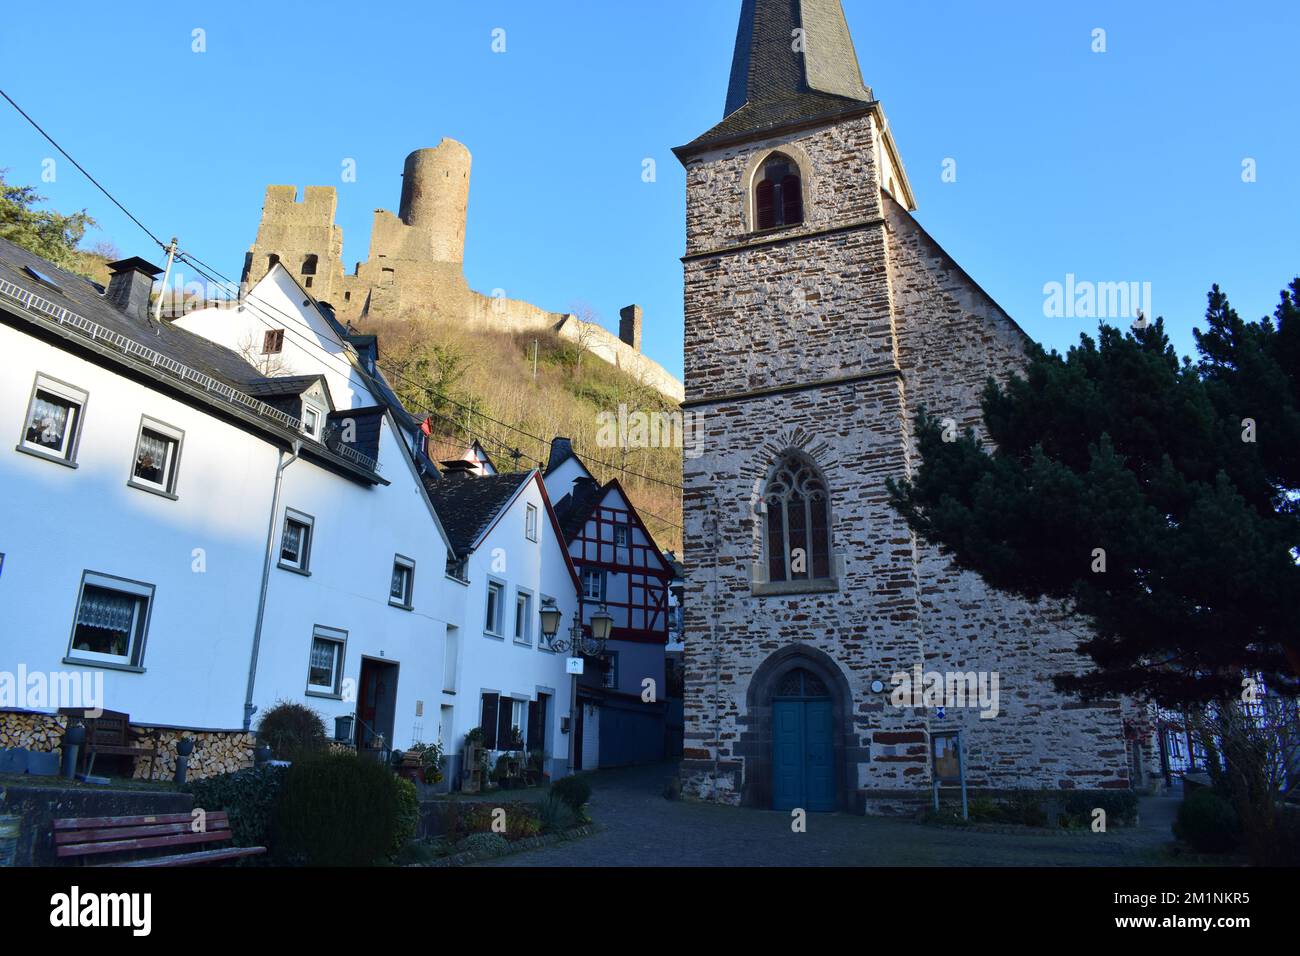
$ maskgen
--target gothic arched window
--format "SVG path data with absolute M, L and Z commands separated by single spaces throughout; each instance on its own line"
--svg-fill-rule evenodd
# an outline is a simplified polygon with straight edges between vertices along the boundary
M 779 461 L 767 483 L 763 498 L 765 509 L 764 553 L 769 582 L 831 579 L 830 516 L 829 496 L 823 478 L 812 462 L 798 452 L 789 452 Z
M 793 160 L 783 154 L 776 153 L 766 159 L 757 174 L 755 190 L 755 228 L 761 230 L 802 223 L 804 219 L 802 184 L 798 167 Z

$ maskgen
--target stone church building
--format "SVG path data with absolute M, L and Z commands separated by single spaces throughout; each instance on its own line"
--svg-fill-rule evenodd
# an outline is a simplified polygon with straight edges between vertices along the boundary
M 1126 744 L 1127 704 L 1084 705 L 1054 692 L 1050 675 L 1080 666 L 1075 637 L 1054 625 L 1044 609 L 992 591 L 916 538 L 889 505 L 885 479 L 909 475 L 917 464 L 910 426 L 918 408 L 980 428 L 979 393 L 988 375 L 1003 376 L 1022 362 L 1028 340 L 1019 327 L 916 222 L 911 189 L 881 105 L 865 85 L 840 0 L 744 0 L 723 120 L 676 153 L 687 171 L 687 246 L 684 258 L 686 406 L 705 422 L 704 455 L 685 460 L 686 685 L 683 791 L 688 797 L 761 807 L 890 812 L 913 810 L 930 798 L 932 740 L 962 730 L 966 781 L 973 791 L 1123 789 L 1151 757 L 1143 743 Z M 902 706 L 894 700 L 895 675 L 921 670 L 998 680 L 996 717 L 975 706 Z

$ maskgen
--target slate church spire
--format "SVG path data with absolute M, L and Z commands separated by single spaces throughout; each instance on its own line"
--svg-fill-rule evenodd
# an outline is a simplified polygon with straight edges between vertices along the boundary
M 863 111 L 874 103 L 871 91 L 865 86 L 840 0 L 743 0 L 739 27 L 723 121 L 691 145 L 698 145 L 807 120 Z
M 744 0 L 742 9 L 725 112 L 726 117 L 747 105 L 755 106 L 808 94 L 825 94 L 870 103 L 873 97 L 864 82 L 840 0 Z

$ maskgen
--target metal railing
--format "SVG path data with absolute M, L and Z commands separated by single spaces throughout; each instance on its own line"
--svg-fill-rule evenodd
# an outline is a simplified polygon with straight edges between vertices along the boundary
M 0 279 L 0 294 L 22 305 L 29 310 L 47 315 L 64 326 L 74 330 L 93 342 L 112 347 L 123 354 L 137 358 L 183 382 L 187 382 L 227 401 L 297 432 L 301 430 L 301 421 L 206 374 L 196 370 L 56 304 L 5 279 Z

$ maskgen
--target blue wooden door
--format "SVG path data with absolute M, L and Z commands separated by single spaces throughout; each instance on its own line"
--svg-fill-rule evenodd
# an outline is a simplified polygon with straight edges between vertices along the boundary
M 774 734 L 773 789 L 773 808 L 779 810 L 804 809 L 811 812 L 835 810 L 835 798 L 831 701 L 827 699 L 806 699 L 802 700 L 774 700 L 773 705 Z
M 831 811 L 835 809 L 835 795 L 833 761 L 832 716 L 830 700 L 811 700 L 805 702 L 805 808 L 810 811 Z

